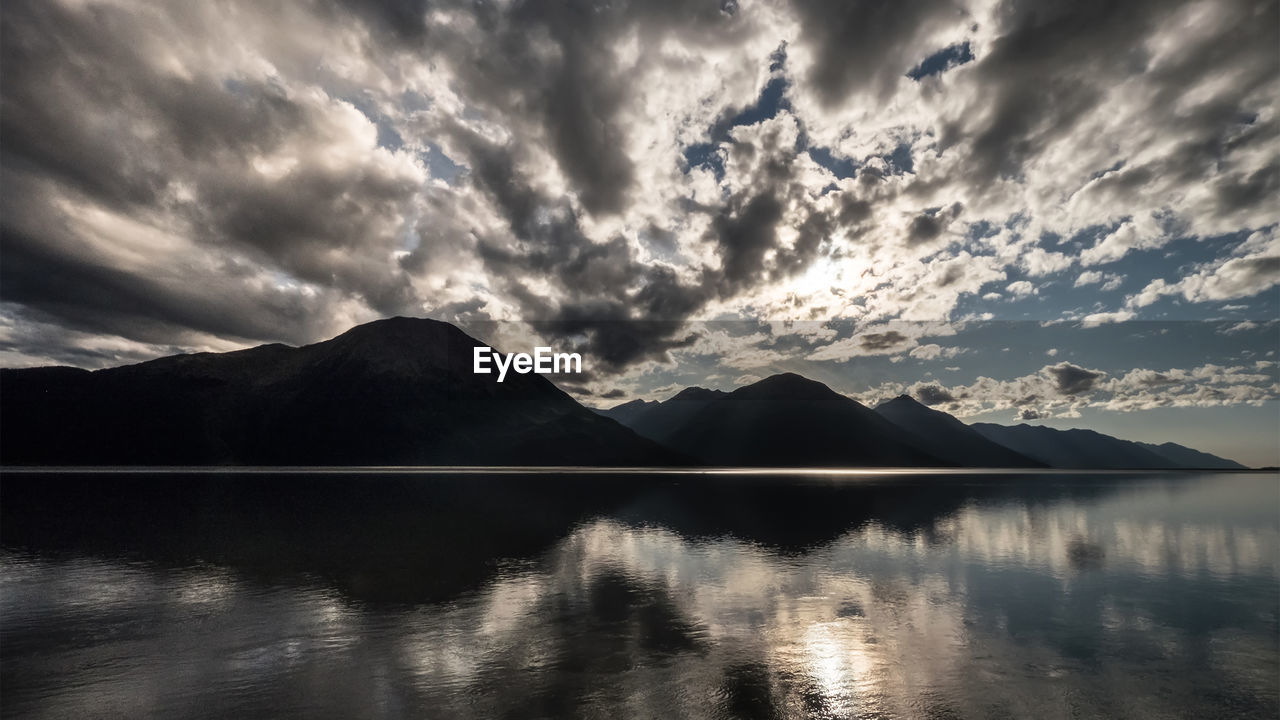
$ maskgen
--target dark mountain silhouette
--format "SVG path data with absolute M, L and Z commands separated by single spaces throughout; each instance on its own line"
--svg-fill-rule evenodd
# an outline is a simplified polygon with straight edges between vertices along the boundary
M 480 465 L 627 465 L 684 464 L 688 460 L 583 407 L 541 375 L 509 373 L 501 384 L 495 376 L 472 373 L 472 348 L 482 344 L 450 324 L 424 319 L 394 318 L 364 324 L 328 341 L 297 348 L 271 344 L 238 352 L 183 355 L 94 372 L 60 367 L 0 371 L 0 462 L 7 464 L 195 465 L 218 464 L 255 465 L 453 464 Z
M 930 408 L 908 396 L 903 395 L 880 404 L 874 409 L 891 422 L 916 436 L 921 447 L 936 457 L 961 466 L 972 467 L 990 467 L 1031 468 L 1046 467 L 1046 463 L 1029 457 L 990 440 L 958 419 L 944 412 Z
M 1167 442 L 1159 445 L 1141 442 L 1136 442 L 1137 445 L 1171 461 L 1184 468 L 1207 469 L 1246 469 L 1246 466 L 1234 461 L 1190 448 L 1171 442 Z
M 664 444 L 669 442 L 674 432 L 685 424 L 693 415 L 712 402 L 726 396 L 726 392 L 698 387 L 688 387 L 666 401 L 660 402 L 634 401 L 599 412 L 624 424 L 642 436 Z M 644 403 L 642 407 L 635 404 Z
M 939 466 L 950 465 L 920 448 L 919 440 L 870 409 L 816 381 L 789 373 L 776 375 L 731 392 L 703 406 L 670 435 L 669 446 L 713 465 L 778 467 Z
M 648 401 L 637 399 L 605 409 L 594 409 L 598 414 L 611 418 L 629 427 L 636 417 L 640 416 L 650 409 L 659 405 L 658 401 Z
M 989 439 L 1056 468 L 1135 469 L 1173 469 L 1242 467 L 1227 460 L 1176 445 L 1181 450 L 1157 452 L 1151 447 L 1144 444 L 1120 439 L 1089 430 L 1079 429 L 1063 430 L 1024 424 L 1005 426 L 987 423 L 974 423 L 971 427 Z M 1205 465 L 1200 455 L 1228 465 Z

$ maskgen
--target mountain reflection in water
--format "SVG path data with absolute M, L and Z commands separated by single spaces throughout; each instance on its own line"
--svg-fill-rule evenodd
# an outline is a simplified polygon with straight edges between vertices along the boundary
M 6 717 L 165 716 L 747 718 L 798 717 L 1275 717 L 1280 709 L 1280 480 L 1270 474 L 947 476 L 847 479 L 823 477 L 357 476 L 7 476 L 3 486 L 0 568 L 0 704 Z

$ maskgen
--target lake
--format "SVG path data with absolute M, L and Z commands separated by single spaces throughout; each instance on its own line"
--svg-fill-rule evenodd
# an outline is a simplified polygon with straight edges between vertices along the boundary
M 632 474 L 250 473 L 9 473 L 0 485 L 0 715 L 17 718 L 183 717 L 452 718 L 1275 718 L 1280 712 L 1280 476 L 1269 474 Z

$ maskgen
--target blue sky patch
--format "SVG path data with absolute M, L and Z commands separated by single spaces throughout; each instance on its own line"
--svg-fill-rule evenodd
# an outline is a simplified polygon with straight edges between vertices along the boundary
M 918 81 L 925 77 L 942 73 L 955 67 L 968 63 L 974 59 L 969 42 L 965 41 L 945 48 L 927 57 L 915 67 L 908 71 L 906 75 L 913 80 Z

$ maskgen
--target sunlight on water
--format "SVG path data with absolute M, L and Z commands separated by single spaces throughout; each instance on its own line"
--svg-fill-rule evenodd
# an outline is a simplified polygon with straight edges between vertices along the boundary
M 509 715 L 544 717 L 1275 717 L 1278 706 L 1277 606 L 1280 601 L 1280 489 L 1274 476 L 1223 475 L 1172 483 L 1116 481 L 1089 495 L 1026 493 L 963 500 L 953 509 L 906 528 L 873 515 L 810 547 L 779 548 L 739 533 L 683 531 L 629 508 L 582 518 L 540 553 L 493 562 L 489 579 L 438 601 L 384 603 L 361 600 L 362 568 L 343 568 L 339 585 L 308 575 L 271 576 L 252 563 L 175 565 L 83 555 L 52 557 L 10 547 L 0 559 L 0 611 L 6 715 L 41 717 L 155 714 L 213 718 L 231 707 L 250 715 L 497 717 Z M 432 567 L 405 567 L 399 572 L 431 574 Z

